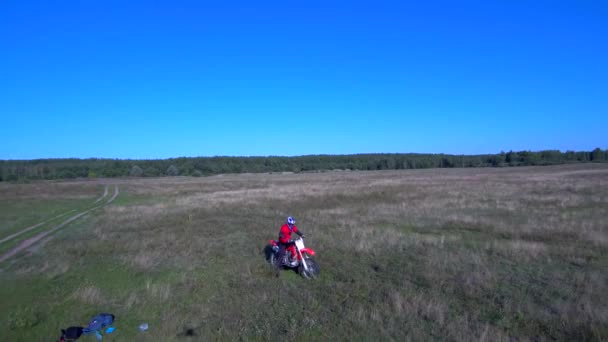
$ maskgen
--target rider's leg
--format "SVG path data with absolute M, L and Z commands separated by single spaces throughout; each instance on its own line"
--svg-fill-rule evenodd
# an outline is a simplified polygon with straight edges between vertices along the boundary
M 294 244 L 292 244 L 287 248 L 291 254 L 291 259 L 294 260 L 296 259 L 297 255 L 296 250 Z

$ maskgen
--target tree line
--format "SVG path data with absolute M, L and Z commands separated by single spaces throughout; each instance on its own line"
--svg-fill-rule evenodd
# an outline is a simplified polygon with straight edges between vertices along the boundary
M 208 157 L 189 157 L 149 160 L 113 159 L 47 159 L 25 160 L 0 160 L 0 181 L 18 181 L 22 180 L 112 177 L 202 176 L 226 173 L 297 172 L 336 170 L 382 170 L 467 167 L 498 167 L 544 165 L 587 162 L 608 162 L 608 151 L 597 148 L 588 152 L 578 152 L 572 151 L 562 152 L 558 150 L 506 152 L 495 154 L 473 155 L 425 154 L 365 154 L 343 155 L 311 155 L 291 157 L 274 156 L 260 157 L 230 157 L 226 156 Z

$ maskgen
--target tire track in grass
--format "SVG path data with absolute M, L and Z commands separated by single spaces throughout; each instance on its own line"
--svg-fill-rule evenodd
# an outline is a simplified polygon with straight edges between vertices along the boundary
M 22 230 L 5 237 L 0 240 L 0 244 L 1 244 L 23 234 L 39 227 L 47 223 L 55 220 L 72 212 L 76 211 L 76 209 L 73 209 L 49 219 L 26 228 Z M 95 204 L 99 202 L 108 195 L 109 189 L 108 185 L 105 185 L 103 194 L 92 203 Z
M 106 202 L 106 204 L 110 204 L 118 195 L 119 193 L 119 189 L 117 185 L 115 185 L 114 193 L 112 197 Z M 107 191 L 107 188 L 106 189 Z
M 73 209 L 59 215 L 55 216 L 55 217 L 36 224 L 32 226 L 26 228 L 22 230 L 8 236 L 0 240 L 0 243 L 3 243 L 12 239 L 27 232 L 37 228 L 47 223 L 57 219 L 77 210 Z
M 87 210 L 71 217 L 59 225 L 47 231 L 45 231 L 23 241 L 16 247 L 6 253 L 0 258 L 0 263 L 8 259 L 24 249 L 28 248 L 38 241 L 42 239 L 53 232 L 61 228 L 84 215 L 95 208 Z
M 18 253 L 26 249 L 32 247 L 36 243 L 56 231 L 64 227 L 77 219 L 94 210 L 110 204 L 119 194 L 119 189 L 116 184 L 113 196 L 105 203 L 88 209 L 72 216 L 60 224 L 50 229 L 40 233 L 30 238 L 24 240 L 15 247 L 7 252 L 0 256 L 0 263 L 9 259 L 14 256 Z
M 108 187 L 106 184 L 104 191 L 104 192 L 101 197 L 100 197 L 93 203 L 97 203 L 107 196 L 108 192 Z

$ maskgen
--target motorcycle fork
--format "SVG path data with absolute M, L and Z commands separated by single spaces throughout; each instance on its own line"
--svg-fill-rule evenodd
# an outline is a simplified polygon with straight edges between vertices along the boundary
M 302 254 L 299 248 L 296 248 L 298 253 L 300 257 L 300 259 L 305 270 L 307 272 L 309 271 L 307 265 L 305 261 L 305 259 Z

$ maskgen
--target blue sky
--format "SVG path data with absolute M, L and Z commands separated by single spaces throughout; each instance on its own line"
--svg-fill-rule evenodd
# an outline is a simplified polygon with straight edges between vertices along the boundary
M 608 1 L 401 1 L 397 2 L 315 1 L 164 1 L 49 1 L 5 0 L 0 3 L 0 108 L 2 137 L 0 159 L 64 158 L 166 158 L 183 156 L 344 154 L 357 153 L 438 153 L 471 154 L 518 150 L 588 150 L 608 147 Z

